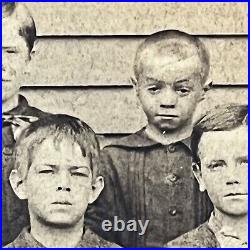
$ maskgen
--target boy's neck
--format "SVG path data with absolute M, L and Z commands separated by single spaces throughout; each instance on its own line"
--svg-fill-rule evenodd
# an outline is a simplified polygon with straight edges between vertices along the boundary
M 217 209 L 215 209 L 214 214 L 216 221 L 220 224 L 221 228 L 228 228 L 235 232 L 239 236 L 241 240 L 248 241 L 248 215 L 237 216 L 233 216 L 222 212 Z
M 145 131 L 149 138 L 155 141 L 164 145 L 168 145 L 175 142 L 183 140 L 191 136 L 192 130 L 192 125 L 189 125 L 182 128 L 178 130 L 172 131 L 164 131 L 160 130 L 153 125 L 152 124 L 148 124 Z
M 2 113 L 8 112 L 9 111 L 13 109 L 18 106 L 18 94 L 15 95 L 6 101 L 4 102 L 2 102 Z
M 66 228 L 55 227 L 41 223 L 37 220 L 31 218 L 31 235 L 40 243 L 45 247 L 48 248 L 75 248 L 82 238 L 83 234 L 83 227 L 84 229 L 83 219 L 80 221 L 74 226 Z

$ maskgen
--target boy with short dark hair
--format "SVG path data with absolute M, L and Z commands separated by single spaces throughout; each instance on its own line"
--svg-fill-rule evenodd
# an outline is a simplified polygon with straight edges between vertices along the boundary
M 22 3 L 8 2 L 2 2 L 2 89 L 2 155 L 3 183 L 2 216 L 3 220 L 2 224 L 3 228 L 2 234 L 3 246 L 11 241 L 19 234 L 22 227 L 28 223 L 27 208 L 27 204 L 19 200 L 13 192 L 9 183 L 9 176 L 14 164 L 14 158 L 13 153 L 16 141 L 21 132 L 30 123 L 47 114 L 38 109 L 29 105 L 25 97 L 18 95 L 22 77 L 27 66 L 31 58 L 30 54 L 32 50 L 36 36 L 36 31 L 34 22 L 28 11 Z
M 139 47 L 136 54 L 134 67 L 135 75 L 134 83 L 140 103 L 148 119 L 148 124 L 139 131 L 104 148 L 101 159 L 102 173 L 106 181 L 106 185 L 100 198 L 89 211 L 88 222 L 94 230 L 107 239 L 111 239 L 126 247 L 162 247 L 164 243 L 171 240 L 195 227 L 206 220 L 210 211 L 208 198 L 199 192 L 197 184 L 193 177 L 191 166 L 191 153 L 189 147 L 189 142 L 192 129 L 192 122 L 193 114 L 197 105 L 203 97 L 209 73 L 209 55 L 203 44 L 198 38 L 183 32 L 172 30 L 167 30 L 150 35 Z M 132 219 L 145 225 L 148 220 L 148 226 L 144 235 L 140 235 L 137 228 L 118 232 L 113 229 L 107 232 L 103 231 L 102 224 L 104 220 L 114 221 L 114 215 L 128 224 Z M 109 214 L 104 212 L 109 210 Z
M 247 247 L 248 241 L 248 148 L 248 134 L 247 119 L 248 109 L 247 105 L 237 105 L 231 104 L 229 105 L 223 105 L 209 111 L 198 123 L 194 128 L 191 142 L 193 158 L 193 171 L 202 192 L 206 190 L 214 206 L 214 209 L 209 220 L 195 229 L 166 244 L 169 247 L 218 248 L 243 248 Z
M 16 154 L 15 169 L 11 171 L 10 178 L 11 185 L 16 195 L 21 199 L 27 199 L 30 218 L 30 227 L 26 227 L 14 241 L 7 246 L 7 248 L 33 248 L 38 247 L 55 248 L 74 247 L 81 248 L 86 247 L 90 248 L 95 247 L 115 247 L 116 245 L 102 239 L 89 230 L 84 227 L 84 216 L 88 205 L 97 199 L 104 186 L 103 176 L 99 176 L 98 170 L 99 152 L 99 145 L 94 132 L 88 125 L 76 118 L 65 115 L 49 115 L 31 124 L 24 132 L 19 139 L 16 145 Z

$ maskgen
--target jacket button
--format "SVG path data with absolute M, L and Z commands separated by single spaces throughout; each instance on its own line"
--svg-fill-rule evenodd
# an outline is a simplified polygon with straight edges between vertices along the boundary
M 179 179 L 177 175 L 176 177 L 176 175 L 172 173 L 168 175 L 165 177 L 165 180 L 166 184 L 173 184 L 174 183 Z
M 14 151 L 13 147 L 5 146 L 7 147 L 3 147 L 3 154 L 6 155 L 13 155 L 13 151 Z
M 170 144 L 168 147 L 168 150 L 170 153 L 174 153 L 176 150 L 176 146 L 174 144 Z
M 169 213 L 171 216 L 175 216 L 177 214 L 177 210 L 175 208 L 171 208 L 169 209 Z

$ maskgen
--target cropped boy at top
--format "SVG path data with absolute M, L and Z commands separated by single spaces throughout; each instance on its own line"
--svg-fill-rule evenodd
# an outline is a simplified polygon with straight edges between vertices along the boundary
M 2 226 L 3 226 L 2 237 L 3 245 L 7 244 L 15 238 L 20 232 L 23 226 L 28 224 L 28 216 L 27 203 L 19 200 L 12 190 L 9 181 L 9 175 L 14 166 L 14 157 L 13 152 L 15 147 L 15 143 L 22 130 L 35 120 L 47 114 L 38 109 L 29 105 L 25 97 L 18 94 L 21 83 L 21 79 L 28 64 L 31 58 L 30 54 L 32 50 L 36 36 L 36 31 L 34 22 L 28 11 L 22 3 L 8 2 L 2 2 L 2 85 L 2 164 L 3 178 L 2 219 L 3 217 Z

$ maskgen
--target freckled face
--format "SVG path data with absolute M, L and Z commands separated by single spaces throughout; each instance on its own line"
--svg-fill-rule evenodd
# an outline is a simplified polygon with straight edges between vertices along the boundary
M 248 135 L 246 126 L 241 126 L 243 127 L 230 131 L 207 132 L 202 135 L 199 145 L 199 155 L 201 162 L 201 169 L 202 181 L 209 195 L 211 200 L 216 208 L 226 213 L 234 215 L 245 215 L 248 211 L 248 143 L 247 141 Z
M 90 160 L 86 157 L 84 157 L 78 144 L 67 139 L 63 139 L 56 148 L 52 137 L 44 141 L 35 152 L 34 158 L 26 179 L 27 194 L 29 209 L 33 216 L 43 222 L 58 225 L 71 226 L 83 219 L 86 210 L 89 203 L 89 199 L 92 192 L 92 174 L 90 166 Z
M 137 89 L 139 98 L 143 109 L 148 119 L 149 123 L 153 125 L 160 130 L 173 131 L 191 124 L 194 111 L 198 102 L 199 102 L 202 94 L 202 89 L 201 78 L 199 73 L 201 69 L 201 62 L 197 55 L 186 59 L 179 60 L 178 58 L 169 58 L 166 56 L 159 56 L 159 55 L 144 61 L 143 64 L 143 70 L 138 81 L 138 87 Z

